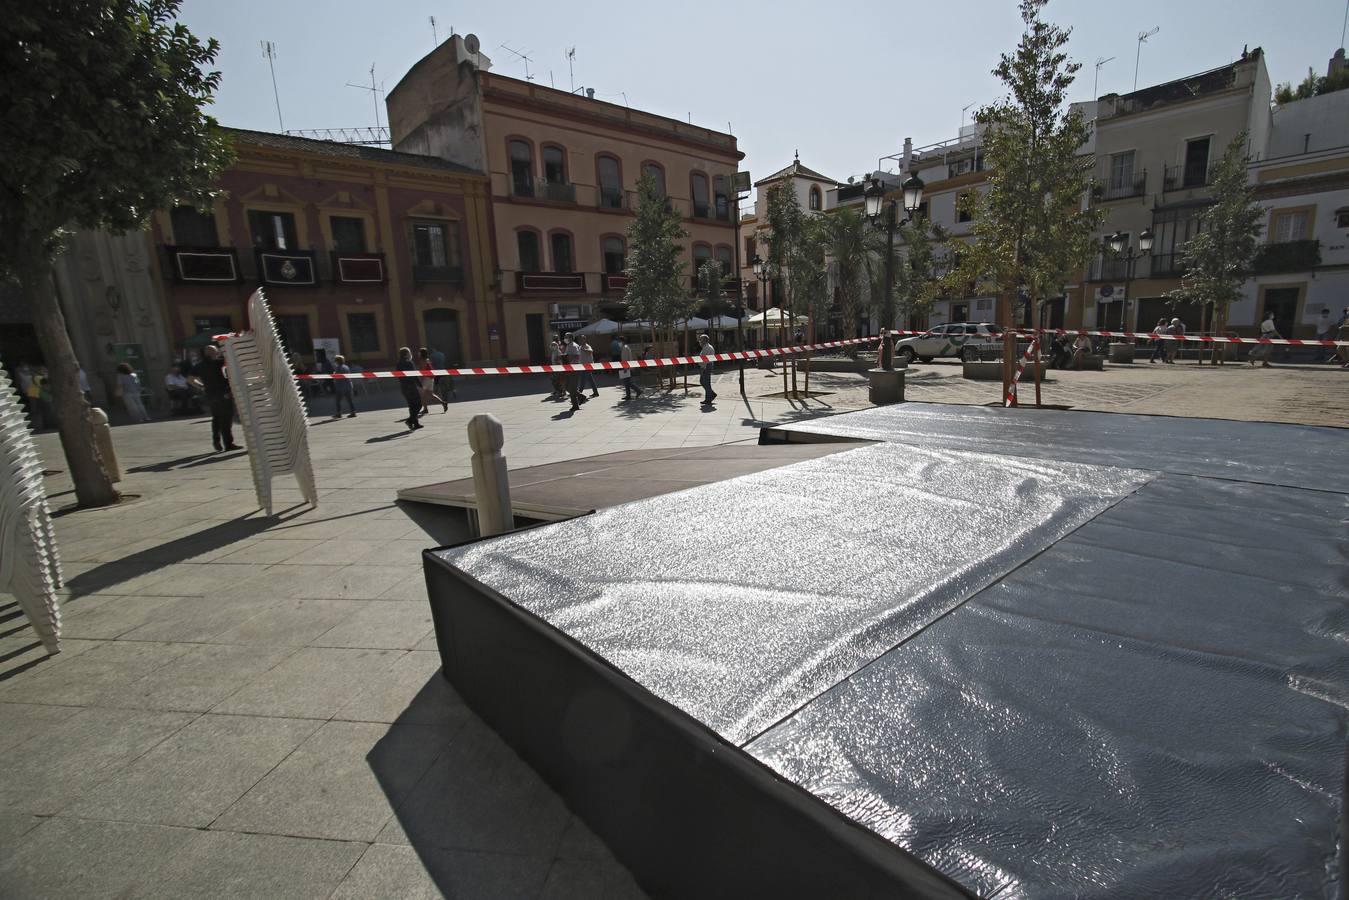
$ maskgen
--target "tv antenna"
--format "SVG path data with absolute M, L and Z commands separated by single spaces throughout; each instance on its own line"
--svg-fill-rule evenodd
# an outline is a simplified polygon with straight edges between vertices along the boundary
M 375 76 L 375 64 L 372 62 L 370 69 L 371 82 L 369 86 L 347 82 L 347 86 L 371 92 L 374 105 L 376 121 L 376 132 L 380 129 L 379 94 L 383 93 L 383 85 L 376 85 Z
M 574 75 L 573 67 L 576 51 L 575 45 L 565 50 L 565 55 L 568 61 L 569 67 L 569 88 L 571 93 L 575 94 Z
M 512 48 L 504 41 L 497 49 L 503 49 L 522 60 L 525 68 L 525 78 L 527 82 L 532 82 L 534 77 L 529 70 L 529 65 L 532 60 L 525 52 L 519 51 Z
M 433 33 L 433 48 L 438 46 L 439 42 L 438 39 L 436 18 L 433 15 L 429 17 L 429 23 Z
M 1136 63 L 1133 90 L 1137 91 L 1137 85 L 1139 65 L 1139 60 L 1141 57 L 1141 47 L 1149 38 L 1159 32 L 1160 25 L 1148 31 L 1139 32 L 1137 40 L 1138 42 L 1136 56 Z
M 1109 62 L 1114 60 L 1115 57 L 1099 58 L 1095 64 L 1095 74 L 1094 78 L 1092 100 L 1098 99 L 1098 92 L 1099 76 L 1101 68 Z M 1135 79 L 1135 88 L 1136 86 L 1136 77 Z
M 281 132 L 285 131 L 282 117 L 278 91 L 274 68 L 274 62 L 276 46 L 272 41 L 261 41 L 260 45 L 265 58 L 268 60 L 274 92 L 274 96 L 278 117 L 279 128 Z
M 963 132 L 963 125 L 964 127 L 966 113 L 971 106 L 977 105 L 973 102 L 962 107 L 961 114 L 961 129 Z M 958 136 L 959 138 L 959 131 Z

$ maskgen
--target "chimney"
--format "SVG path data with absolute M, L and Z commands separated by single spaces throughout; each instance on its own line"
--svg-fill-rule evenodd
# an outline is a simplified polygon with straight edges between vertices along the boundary
M 1339 48 L 1329 62 L 1327 73 L 1327 77 L 1332 77 L 1338 72 L 1346 68 L 1346 53 L 1344 48 Z
M 591 88 L 586 88 L 586 95 L 588 99 L 594 99 L 595 95 L 595 89 Z
M 911 137 L 905 137 L 903 145 L 903 163 L 901 169 L 901 173 L 905 173 L 909 172 L 911 163 L 913 147 Z

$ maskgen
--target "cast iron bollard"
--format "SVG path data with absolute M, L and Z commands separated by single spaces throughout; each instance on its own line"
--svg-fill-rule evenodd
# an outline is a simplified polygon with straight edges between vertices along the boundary
M 88 418 L 94 442 L 108 472 L 113 482 L 119 482 L 124 479 L 115 451 L 107 414 L 101 408 L 90 407 Z
M 504 428 L 495 416 L 487 414 L 473 416 L 467 427 L 470 445 L 473 451 L 472 467 L 477 506 L 479 534 L 484 537 L 509 531 L 514 527 L 506 460 L 502 452 L 504 441 Z

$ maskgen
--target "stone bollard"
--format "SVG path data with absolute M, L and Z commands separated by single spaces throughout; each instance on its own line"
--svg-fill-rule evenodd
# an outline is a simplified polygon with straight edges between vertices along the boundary
M 901 364 L 893 369 L 876 368 L 868 370 L 869 386 L 869 401 L 874 405 L 884 405 L 903 402 L 906 370 L 907 367 Z
M 502 449 L 504 442 L 504 427 L 494 415 L 480 413 L 470 420 L 467 427 L 470 446 L 473 451 L 472 467 L 477 507 L 478 528 L 480 536 L 488 536 L 513 530 L 514 525 L 506 462 Z
M 93 440 L 108 472 L 112 481 L 119 482 L 123 480 L 123 475 L 114 448 L 108 416 L 101 408 L 90 407 L 88 417 Z

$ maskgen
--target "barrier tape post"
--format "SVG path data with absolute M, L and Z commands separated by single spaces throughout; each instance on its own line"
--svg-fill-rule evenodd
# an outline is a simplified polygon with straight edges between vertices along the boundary
M 1038 338 L 1033 338 L 1028 348 L 1018 361 L 1017 367 L 1010 382 L 1007 394 L 1004 400 L 1004 407 L 1012 407 L 1017 405 L 1017 395 L 1018 385 L 1023 375 L 1026 363 L 1031 359 L 1038 345 Z

